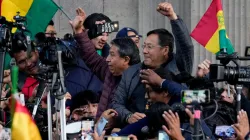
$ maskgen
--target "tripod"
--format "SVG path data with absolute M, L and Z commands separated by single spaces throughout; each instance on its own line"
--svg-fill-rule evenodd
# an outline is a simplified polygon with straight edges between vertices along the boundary
M 45 71 L 47 72 L 43 72 L 43 80 L 42 82 L 46 83 L 45 86 L 46 87 L 42 87 L 43 93 L 46 92 L 48 92 L 47 97 L 47 107 L 48 127 L 48 139 L 51 140 L 53 139 L 52 132 L 53 131 L 52 126 L 52 115 L 51 106 L 52 108 L 51 100 L 51 96 L 55 97 L 56 103 L 56 110 L 60 112 L 60 121 L 61 135 L 57 135 L 57 139 L 64 140 L 66 140 L 66 131 L 65 129 L 66 125 L 65 106 L 65 100 L 64 96 L 66 93 L 66 89 L 64 85 L 64 79 L 62 61 L 62 51 L 58 50 L 60 51 L 57 51 L 58 63 L 59 64 L 55 66 L 51 66 L 44 68 L 46 69 Z M 57 124 L 56 127 L 57 132 L 59 132 L 59 129 Z M 37 115 L 35 114 L 37 113 L 33 111 L 33 116 Z M 56 118 L 56 121 L 58 125 L 58 118 Z M 41 102 L 37 102 L 38 105 Z M 52 74 L 48 73 L 51 72 L 52 72 Z

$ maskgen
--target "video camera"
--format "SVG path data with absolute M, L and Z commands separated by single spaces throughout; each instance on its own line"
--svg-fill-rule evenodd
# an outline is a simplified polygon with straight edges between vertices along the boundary
M 14 36 L 19 44 L 23 43 L 27 43 L 27 41 L 25 40 L 18 40 L 22 38 L 23 37 L 19 37 L 25 33 L 23 32 L 28 32 L 28 31 L 25 26 L 26 18 L 22 16 L 20 16 L 20 12 L 17 12 L 17 15 L 12 18 L 16 21 L 15 22 L 11 22 L 7 21 L 5 17 L 1 16 L 0 17 L 0 25 L 1 23 L 0 30 L 0 45 L 2 50 L 9 51 L 12 49 L 13 39 Z M 13 34 L 11 32 L 13 28 L 17 28 L 17 32 Z M 27 44 L 24 45 L 27 46 Z
M 240 66 L 238 63 L 238 61 L 243 61 L 250 60 L 250 57 L 241 57 L 236 53 L 230 54 L 224 53 L 222 53 L 218 55 L 217 54 L 216 58 L 218 61 L 219 59 L 221 64 L 211 64 L 210 67 L 210 75 L 209 77 L 211 81 L 216 82 L 227 81 L 228 83 L 232 85 L 239 84 L 250 83 L 250 67 L 248 66 Z M 250 48 L 246 48 L 245 53 L 246 56 L 249 56 L 248 51 L 249 53 Z M 229 66 L 227 65 L 231 62 L 232 62 L 237 66 Z
M 77 45 L 74 39 L 70 38 L 58 39 L 60 38 L 52 37 L 46 37 L 44 33 L 39 33 L 36 35 L 36 39 L 35 42 L 36 46 L 35 46 L 39 53 L 39 58 L 42 64 L 48 66 L 54 66 L 58 64 L 58 62 L 57 51 L 60 50 L 62 51 L 62 61 L 64 65 L 72 65 L 76 64 Z

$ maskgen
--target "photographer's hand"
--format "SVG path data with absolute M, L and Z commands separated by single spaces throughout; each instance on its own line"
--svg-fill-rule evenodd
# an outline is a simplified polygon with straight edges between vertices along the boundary
M 157 11 L 163 15 L 168 17 L 170 20 L 174 20 L 178 19 L 178 18 L 175 12 L 174 11 L 174 10 L 171 4 L 167 2 L 163 2 L 159 4 L 157 8 Z
M 172 138 L 170 139 L 177 140 L 183 140 L 185 139 L 182 135 L 180 127 L 180 121 L 179 117 L 177 113 L 174 114 L 170 109 L 168 112 L 164 112 L 163 117 L 167 123 L 168 127 L 168 129 L 164 124 L 162 127 L 165 132 Z
M 70 21 L 70 25 L 71 25 L 73 30 L 75 34 L 78 34 L 82 32 L 84 28 L 83 24 L 86 18 L 86 14 L 84 10 L 80 8 L 77 8 L 76 11 L 77 15 L 73 21 Z
M 206 59 L 206 60 L 203 61 L 203 62 L 198 65 L 197 76 L 198 77 L 203 77 L 210 72 L 210 66 L 211 62 L 210 61 Z
M 239 110 L 239 115 L 237 117 L 238 123 L 233 125 L 232 127 L 233 127 L 237 135 L 237 140 L 244 140 L 246 136 L 249 132 L 250 131 L 249 128 L 249 122 L 247 114 L 245 111 L 241 110 L 240 112 Z
M 161 85 L 164 80 L 165 79 L 163 79 L 157 74 L 152 70 L 150 69 L 146 69 L 148 70 L 141 70 L 140 72 L 140 76 L 142 79 L 142 81 L 141 82 L 145 84 L 148 84 L 156 86 L 161 86 Z

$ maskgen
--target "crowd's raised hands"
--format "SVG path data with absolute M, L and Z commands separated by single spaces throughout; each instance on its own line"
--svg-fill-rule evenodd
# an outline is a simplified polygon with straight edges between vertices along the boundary
M 246 111 L 241 110 L 240 112 L 239 110 L 239 113 L 237 117 L 238 123 L 231 126 L 234 128 L 234 129 L 237 135 L 237 140 L 245 140 L 245 136 L 246 138 L 249 132 L 249 122 L 248 117 Z

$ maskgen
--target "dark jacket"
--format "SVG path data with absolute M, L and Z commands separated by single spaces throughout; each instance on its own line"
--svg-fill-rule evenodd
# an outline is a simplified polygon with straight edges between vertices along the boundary
M 86 90 L 90 90 L 98 94 L 100 96 L 103 88 L 103 83 L 99 79 L 90 69 L 81 58 L 79 54 L 77 57 L 76 64 L 76 66 L 72 66 L 65 68 L 66 72 L 65 79 L 65 84 L 67 91 L 71 94 L 72 98 L 78 93 Z M 107 44 L 103 47 L 102 51 L 102 55 L 103 57 L 107 57 L 109 53 L 109 48 L 110 48 L 108 44 Z M 71 101 L 72 100 L 67 100 L 66 105 L 70 106 L 72 104 Z M 78 54 L 80 53 L 76 51 Z
M 64 69 L 66 70 L 65 81 L 65 85 L 67 90 L 71 95 L 73 99 L 77 93 L 87 90 L 91 90 L 96 93 L 100 95 L 101 95 L 102 88 L 102 84 L 103 84 L 87 66 L 80 58 L 78 66 L 71 67 Z M 67 106 L 71 106 L 72 105 L 71 100 L 67 100 L 66 104 Z
M 126 119 L 128 115 L 135 112 L 140 112 L 144 114 L 146 101 L 145 100 L 145 88 L 140 81 L 140 71 L 142 68 L 142 63 L 129 67 L 124 73 L 123 73 L 121 81 L 114 96 L 114 98 L 112 102 L 112 108 L 116 110 L 117 111 L 119 115 L 118 115 L 121 122 L 125 123 Z M 186 72 L 191 74 L 193 63 L 193 45 L 191 39 L 191 38 L 187 29 L 186 26 L 180 18 L 179 19 L 172 21 L 171 22 L 173 34 L 174 34 L 176 43 L 176 54 L 174 54 L 172 60 L 165 65 L 164 68 L 166 71 L 170 72 L 174 75 L 176 75 L 180 73 L 181 72 Z M 139 92 L 137 91 L 142 90 Z
M 95 46 L 94 45 L 89 38 L 87 32 L 85 31 L 83 31 L 83 33 L 75 35 L 75 38 L 79 46 L 80 53 L 82 58 L 87 65 L 91 70 L 103 83 L 103 89 L 98 108 L 97 117 L 98 119 L 101 114 L 101 113 L 107 109 L 112 96 L 112 93 L 114 93 L 114 90 L 118 84 L 121 78 L 120 76 L 113 76 L 111 72 L 109 70 L 108 63 L 106 62 L 106 58 L 99 56 L 95 50 Z

